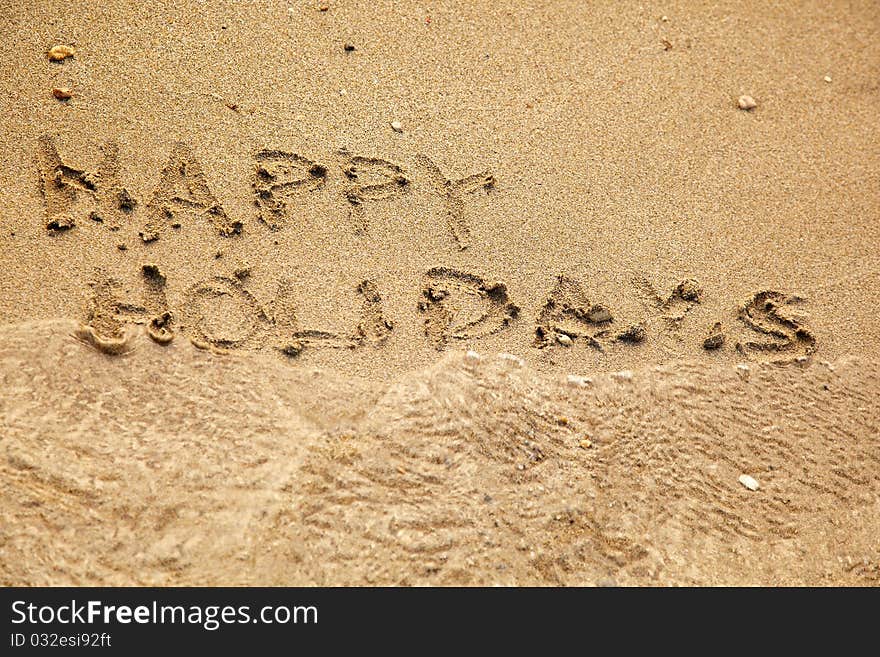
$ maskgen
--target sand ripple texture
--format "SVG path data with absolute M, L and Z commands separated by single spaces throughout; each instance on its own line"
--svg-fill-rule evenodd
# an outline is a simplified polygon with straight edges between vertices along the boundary
M 0 582 L 4 585 L 251 585 L 370 584 L 431 585 L 880 584 L 880 376 L 877 362 L 859 358 L 781 366 L 677 363 L 620 373 L 574 373 L 582 378 L 536 373 L 511 356 L 450 352 L 429 368 L 378 384 L 287 363 L 282 358 L 219 356 L 180 341 L 161 346 L 140 335 L 119 355 L 102 354 L 74 337 L 76 323 L 58 320 L 0 327 Z M 759 482 L 754 492 L 738 481 L 744 473 Z

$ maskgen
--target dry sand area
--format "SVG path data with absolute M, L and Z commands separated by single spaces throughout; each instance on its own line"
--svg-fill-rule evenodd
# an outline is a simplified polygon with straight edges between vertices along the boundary
M 0 584 L 7 585 L 595 585 L 880 585 L 880 6 L 875 2 L 409 2 L 333 0 L 66 2 L 0 0 L 0 514 Z

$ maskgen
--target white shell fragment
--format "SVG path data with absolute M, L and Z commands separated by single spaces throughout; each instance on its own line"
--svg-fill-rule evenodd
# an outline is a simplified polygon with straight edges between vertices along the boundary
M 742 110 L 749 111 L 754 109 L 758 106 L 756 102 L 751 96 L 745 95 L 741 95 L 738 100 L 738 107 Z
M 741 474 L 738 480 L 743 486 L 752 491 L 755 491 L 759 489 L 759 483 L 752 477 L 746 474 Z

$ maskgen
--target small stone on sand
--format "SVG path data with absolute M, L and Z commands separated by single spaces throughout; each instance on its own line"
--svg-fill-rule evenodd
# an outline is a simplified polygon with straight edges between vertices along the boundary
M 344 43 L 344 51 L 349 52 L 355 51 L 356 47 L 352 44 L 348 43 Z
M 562 345 L 567 347 L 572 345 L 572 341 L 571 337 L 563 333 L 557 334 L 557 341 Z
M 738 107 L 742 110 L 750 111 L 757 107 L 756 101 L 750 96 L 746 95 L 741 95 L 738 100 Z
M 832 80 L 831 76 L 826 75 L 823 80 L 827 83 L 831 83 L 832 81 Z
M 403 131 L 403 127 L 400 121 L 392 121 L 390 125 L 395 132 L 401 132 Z
M 52 91 L 53 96 L 57 99 L 62 100 L 69 100 L 72 96 L 72 91 L 68 88 L 63 87 L 59 88 L 54 88 Z
M 757 481 L 752 477 L 746 474 L 741 474 L 738 480 L 743 486 L 752 491 L 755 491 L 759 489 L 759 485 Z
M 75 55 L 75 50 L 72 46 L 66 45 L 55 45 L 48 52 L 48 57 L 50 61 L 61 61 Z

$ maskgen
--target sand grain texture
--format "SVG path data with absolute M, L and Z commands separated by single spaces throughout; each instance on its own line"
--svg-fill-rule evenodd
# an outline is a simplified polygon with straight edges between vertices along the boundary
M 876 2 L 431 2 L 286 2 L 104 1 L 0 2 L 0 496 L 0 582 L 7 584 L 877 584 L 880 525 L 878 418 L 880 343 L 880 8 Z

